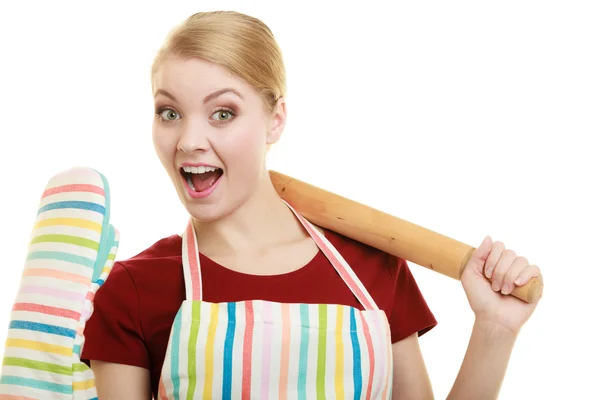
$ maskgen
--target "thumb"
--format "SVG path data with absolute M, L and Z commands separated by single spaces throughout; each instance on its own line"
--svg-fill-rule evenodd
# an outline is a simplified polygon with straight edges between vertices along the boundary
M 466 268 L 470 268 L 475 270 L 478 272 L 483 273 L 483 268 L 488 257 L 492 249 L 492 240 L 490 236 L 486 236 L 483 241 L 477 249 L 472 254 L 470 259 L 467 263 Z

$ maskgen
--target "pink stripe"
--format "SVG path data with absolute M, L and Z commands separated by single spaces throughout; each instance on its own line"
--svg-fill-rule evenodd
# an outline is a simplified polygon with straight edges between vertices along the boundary
M 77 293 L 55 289 L 39 286 L 29 285 L 25 285 L 27 286 L 22 286 L 19 290 L 20 293 L 35 294 L 44 295 L 76 301 L 83 301 L 85 297 Z
M 86 300 L 89 300 L 90 302 L 94 302 L 93 301 L 95 297 L 95 292 L 91 291 L 89 291 L 86 297 Z
M 300 219 L 302 223 L 309 232 L 317 244 L 325 254 L 335 268 L 366 310 L 374 310 L 375 308 L 370 301 L 365 295 L 361 289 L 356 283 L 353 278 L 348 272 L 345 267 L 331 251 L 328 245 L 324 242 L 321 239 L 310 225 L 306 224 L 304 220 Z
M 377 309 L 376 304 L 369 300 L 369 298 L 357 284 L 353 276 L 349 274 L 344 264 L 341 263 L 333 253 L 330 248 L 320 237 L 313 227 L 299 214 L 290 206 L 291 211 L 294 213 L 305 228 L 309 233 L 318 246 L 325 254 L 350 289 L 355 295 L 366 310 L 372 310 Z
M 385 348 L 388 347 L 385 341 L 381 325 L 381 323 L 375 323 L 375 332 L 374 332 L 376 339 L 374 342 L 376 349 L 374 349 L 377 355 L 377 364 L 381 366 L 381 370 L 377 372 L 379 378 L 385 379 L 387 385 L 388 375 L 386 369 L 387 367 L 385 361 Z M 385 383 L 382 381 L 380 381 L 377 387 L 381 390 L 380 394 L 384 400 L 386 399 L 385 390 L 380 387 Z
M 242 391 L 242 400 L 250 400 L 251 390 L 252 355 L 254 319 L 253 304 L 250 300 L 245 302 L 246 307 L 245 311 L 246 323 L 244 335 L 243 350 Z
M 90 283 L 90 279 L 83 276 L 50 269 L 44 268 L 32 268 L 24 271 L 22 276 L 37 277 L 48 277 L 82 284 L 87 285 Z
M 70 310 L 37 304 L 31 303 L 16 303 L 13 307 L 13 311 L 25 311 L 42 313 L 42 314 L 58 316 L 72 319 L 78 321 L 80 317 L 80 313 Z
M 190 222 L 186 233 L 187 245 L 187 255 L 189 264 L 192 287 L 192 300 L 200 301 L 202 297 L 201 289 L 200 284 L 201 286 L 199 271 L 199 267 L 197 263 L 197 245 L 195 241 L 193 231 L 193 227 Z
M 391 368 L 392 359 L 391 354 L 391 333 L 389 329 L 387 331 L 386 337 L 387 341 L 386 345 L 387 351 L 386 350 L 387 355 L 387 359 L 386 382 L 384 392 L 383 399 L 387 399 L 387 394 L 390 386 L 390 374 L 389 372 Z
M 35 400 L 37 399 L 33 398 L 23 396 L 13 395 L 1 394 L 0 396 L 0 400 Z
M 288 369 L 289 367 L 290 341 L 290 317 L 289 304 L 284 303 L 282 306 L 282 352 L 280 370 L 281 371 L 280 376 L 279 390 L 280 400 L 286 400 L 287 396 Z
M 268 302 L 264 302 L 264 307 L 263 326 L 265 330 L 263 348 L 263 356 L 262 361 L 263 365 L 262 376 L 262 399 L 269 399 L 269 382 L 270 378 L 271 356 L 271 347 L 273 332 L 272 333 L 273 326 L 271 304 Z
M 159 388 L 158 386 L 159 395 L 158 400 L 168 400 L 168 398 L 164 384 L 164 381 L 162 376 L 159 381 Z
M 69 185 L 65 185 L 52 188 L 45 190 L 42 195 L 42 198 L 44 198 L 51 195 L 69 192 L 84 192 L 95 193 L 99 194 L 103 196 L 105 195 L 104 189 L 96 185 L 84 184 L 71 184 Z
M 374 370 L 374 351 L 373 344 L 370 332 L 370 328 L 365 318 L 364 313 L 360 312 L 359 314 L 361 318 L 363 326 L 363 330 L 367 344 L 369 359 L 369 378 L 367 388 L 367 394 L 366 398 L 369 399 L 371 398 L 372 388 L 373 388 Z

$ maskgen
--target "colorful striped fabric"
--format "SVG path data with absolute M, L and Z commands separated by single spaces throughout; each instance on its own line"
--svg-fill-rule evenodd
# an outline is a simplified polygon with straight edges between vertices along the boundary
M 159 385 L 159 400 L 202 399 L 282 399 L 390 399 L 392 391 L 392 350 L 389 324 L 384 311 L 380 310 L 351 268 L 328 240 L 311 224 L 290 207 L 362 305 L 365 311 L 351 307 L 333 304 L 284 304 L 261 300 L 214 304 L 202 301 L 202 279 L 194 228 L 190 221 L 183 237 L 182 255 L 186 288 L 186 298 L 178 312 L 174 321 Z
M 93 310 L 93 299 L 96 292 L 107 278 L 112 268 L 118 246 L 119 233 L 110 223 L 110 200 L 108 183 L 103 175 L 89 168 L 74 168 L 56 175 L 49 181 L 41 199 L 36 221 L 33 229 L 18 293 L 12 310 L 0 378 L 0 399 L 76 399 L 87 400 L 97 398 L 92 371 L 79 360 L 84 342 L 83 329 Z

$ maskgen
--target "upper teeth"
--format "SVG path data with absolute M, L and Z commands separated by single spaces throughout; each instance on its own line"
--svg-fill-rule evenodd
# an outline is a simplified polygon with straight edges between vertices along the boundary
M 201 166 L 195 167 L 197 166 L 184 166 L 183 168 L 184 172 L 189 173 L 200 174 L 202 173 L 215 171 L 218 168 L 213 167 Z

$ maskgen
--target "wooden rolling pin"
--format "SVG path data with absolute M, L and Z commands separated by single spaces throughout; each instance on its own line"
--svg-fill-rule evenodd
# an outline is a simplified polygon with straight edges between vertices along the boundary
M 461 276 L 466 264 L 476 247 L 474 247 L 354 201 L 270 169 L 270 178 L 278 194 L 310 222 L 403 259 L 458 280 Z M 524 286 L 516 287 L 511 295 L 527 302 L 534 302 L 542 296 L 543 285 L 539 278 L 534 278 Z

